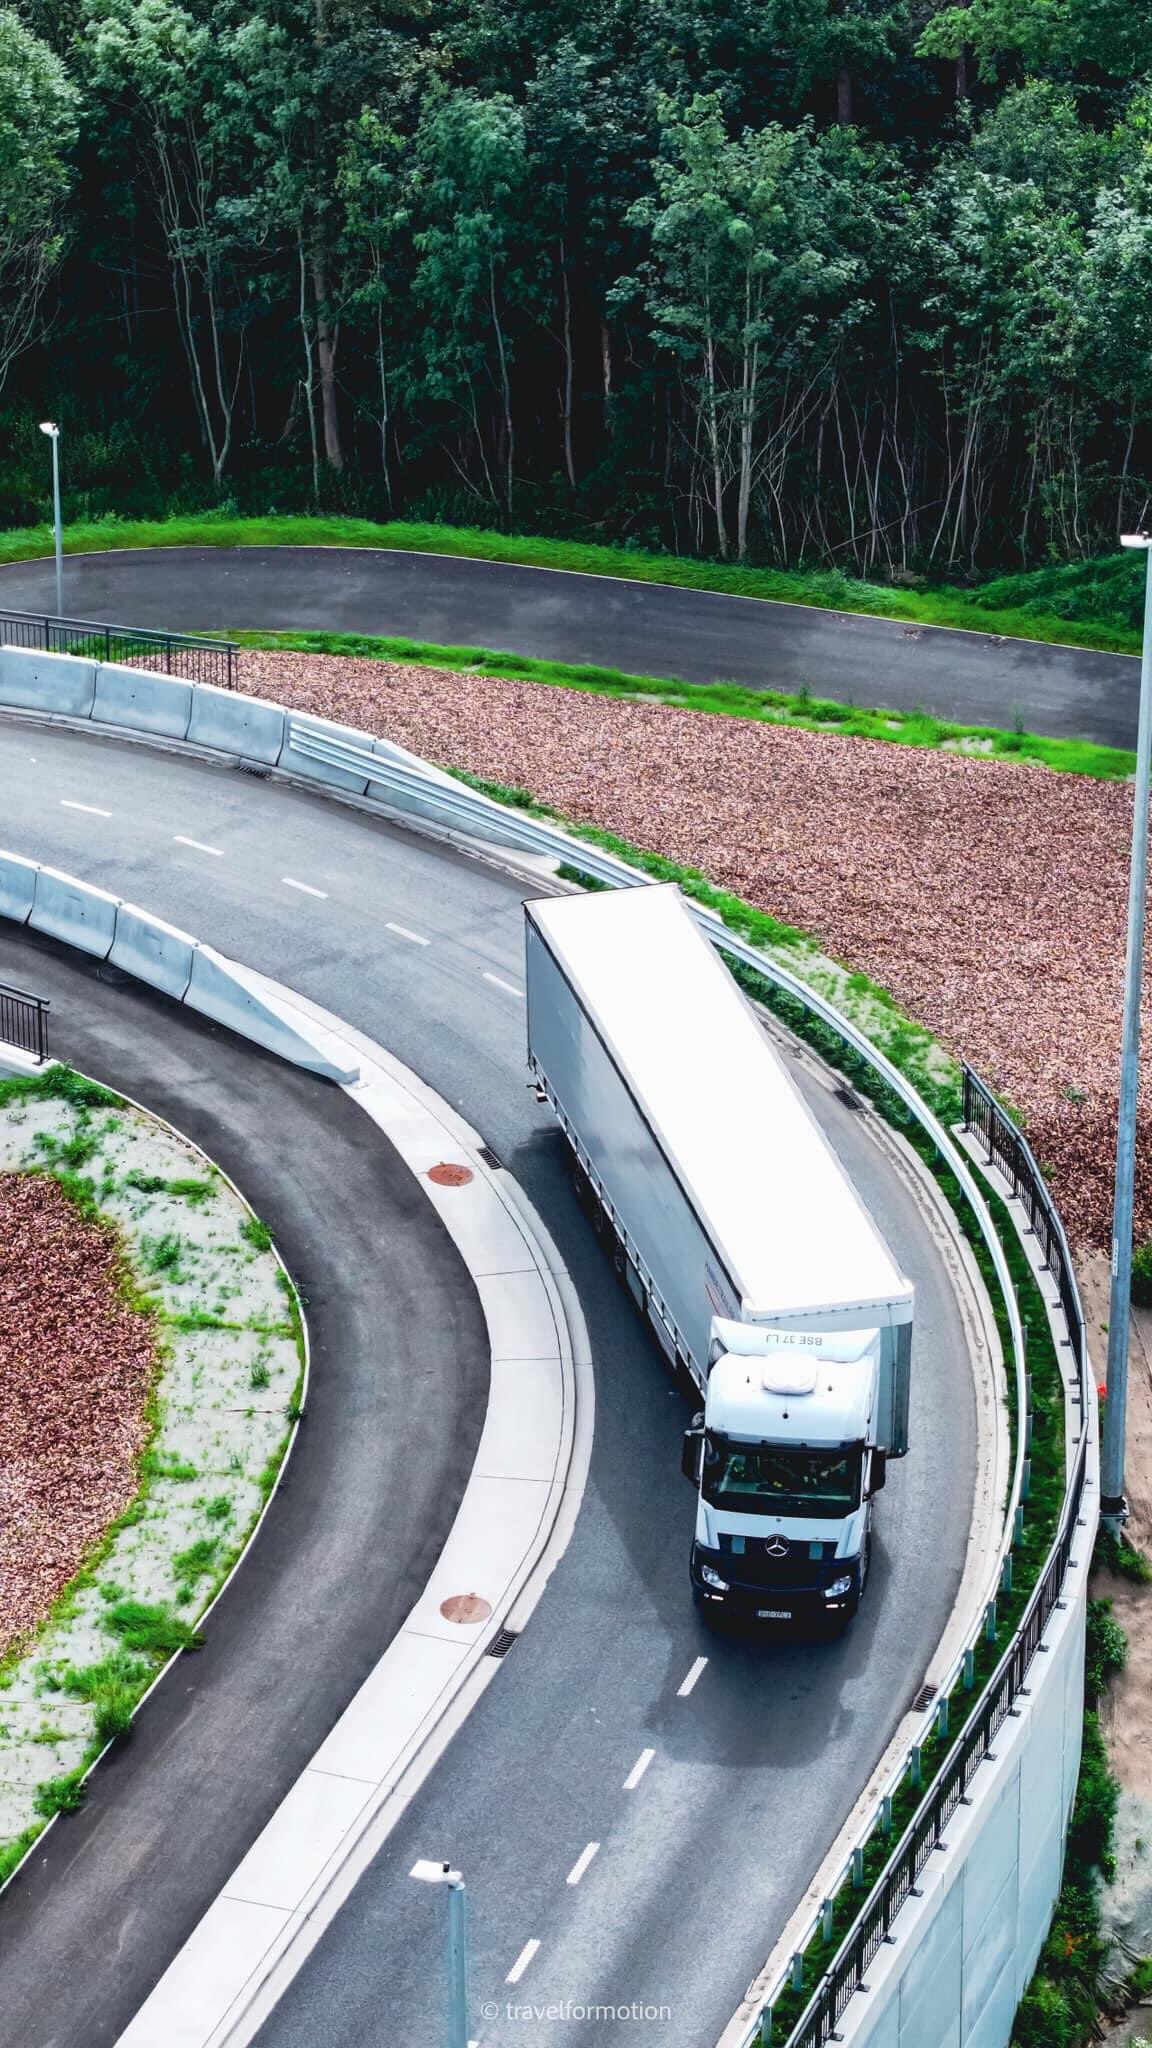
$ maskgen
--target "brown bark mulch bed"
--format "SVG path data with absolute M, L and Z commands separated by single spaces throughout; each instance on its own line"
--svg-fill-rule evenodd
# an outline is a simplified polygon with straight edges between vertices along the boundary
M 154 1320 L 128 1306 L 118 1289 L 123 1257 L 114 1231 L 85 1218 L 51 1176 L 0 1173 L 0 1653 L 29 1634 L 79 1568 L 92 1543 L 128 1505 L 137 1489 L 136 1462 L 147 1438 L 147 1397 L 158 1358 Z
M 439 763 L 523 787 L 556 809 L 706 872 L 711 880 L 814 936 L 828 953 L 881 983 L 951 1050 L 964 1056 L 1023 1112 L 1035 1151 L 1050 1165 L 1069 1232 L 1084 1245 L 1109 1243 L 1131 806 L 1130 787 L 1018 764 L 765 725 L 658 704 L 597 697 L 544 685 L 353 658 L 248 650 L 240 656 L 240 687 L 392 738 Z M 1152 1237 L 1152 1111 L 1145 1094 L 1139 1174 L 1138 1235 Z

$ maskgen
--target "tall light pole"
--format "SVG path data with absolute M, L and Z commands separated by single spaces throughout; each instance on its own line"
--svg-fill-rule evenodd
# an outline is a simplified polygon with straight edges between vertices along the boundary
M 59 457 L 59 442 L 60 430 L 57 422 L 47 421 L 40 423 L 40 431 L 50 438 L 52 450 L 53 506 L 55 547 L 56 599 L 56 617 L 63 617 L 63 557 Z
M 1122 545 L 1146 551 L 1146 588 L 1129 895 L 1125 987 L 1113 1227 L 1106 1400 L 1104 1406 L 1101 1471 L 1101 1517 L 1105 1527 L 1118 1537 L 1128 1516 L 1124 1482 L 1134 1198 L 1140 1038 L 1146 909 L 1150 790 L 1152 786 L 1152 535 L 1123 536 Z
M 446 1862 L 440 1863 L 421 1858 L 411 1869 L 410 1876 L 424 1882 L 445 1885 L 448 1889 L 448 1945 L 447 1950 L 449 1998 L 447 2048 L 472 2048 L 468 2034 L 468 1982 L 466 1926 L 466 1891 L 463 1876 Z

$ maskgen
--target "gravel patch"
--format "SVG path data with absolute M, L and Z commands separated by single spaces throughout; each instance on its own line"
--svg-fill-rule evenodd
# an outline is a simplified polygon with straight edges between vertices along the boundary
M 283 1272 L 262 1226 L 203 1154 L 163 1122 L 130 1106 L 32 1094 L 9 1082 L 0 1098 L 0 1652 L 9 1652 L 0 1675 L 0 1877 L 57 1805 L 75 1803 L 74 1782 L 111 1734 L 125 1727 L 132 1705 L 205 1608 L 254 1527 L 285 1447 L 301 1364 Z
M 1034 1148 L 1049 1166 L 1069 1231 L 1084 1246 L 1109 1242 L 1132 788 L 1033 766 L 744 721 L 661 704 L 596 697 L 540 684 L 344 657 L 249 649 L 239 656 L 239 685 L 255 693 L 392 738 L 435 762 L 523 788 L 566 814 L 704 871 L 712 881 L 814 936 L 827 952 L 882 984 L 951 1051 L 964 1057 L 1022 1113 Z M 1137 1198 L 1138 1235 L 1152 1238 L 1152 1030 L 1148 1028 Z

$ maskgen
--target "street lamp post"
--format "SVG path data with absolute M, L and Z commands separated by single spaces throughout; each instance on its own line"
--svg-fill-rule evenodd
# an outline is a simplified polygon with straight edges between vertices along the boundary
M 63 617 L 63 561 L 59 455 L 59 442 L 60 430 L 57 423 L 50 421 L 40 422 L 40 431 L 50 438 L 52 450 L 53 506 L 55 546 L 56 612 L 57 617 Z
M 468 2032 L 468 1985 L 466 1919 L 466 1890 L 463 1875 L 448 1864 L 421 1858 L 411 1869 L 410 1876 L 421 1881 L 445 1885 L 448 1889 L 448 1945 L 447 1950 L 449 1998 L 447 2048 L 471 2048 Z
M 1133 1230 L 1134 1189 L 1147 880 L 1150 791 L 1152 787 L 1152 535 L 1123 536 L 1122 545 L 1146 552 L 1146 588 L 1129 895 L 1125 987 L 1113 1227 L 1106 1395 L 1103 1420 L 1101 1473 L 1101 1517 L 1105 1527 L 1118 1537 L 1127 1518 L 1124 1481 Z

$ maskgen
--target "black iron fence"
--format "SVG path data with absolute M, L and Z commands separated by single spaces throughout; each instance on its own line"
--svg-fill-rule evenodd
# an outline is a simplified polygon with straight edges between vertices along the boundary
M 47 1060 L 47 1017 L 49 1001 L 10 985 L 0 983 L 0 1041 L 32 1055 L 40 1062 Z
M 1063 1226 L 1042 1172 L 1024 1136 L 978 1076 L 968 1066 L 964 1067 L 964 1127 L 979 1134 L 990 1163 L 1004 1176 L 1028 1216 L 1029 1230 L 1037 1237 L 1044 1267 L 1056 1282 L 1078 1373 L 1086 1370 L 1086 1345 L 1083 1313 Z
M 0 609 L 0 642 L 8 645 L 76 655 L 108 663 L 117 663 L 174 675 L 190 681 L 231 689 L 235 684 L 235 644 L 217 637 L 189 635 Z
M 1018 1627 L 964 1723 L 800 2017 L 789 2033 L 774 2032 L 770 2007 L 762 2016 L 758 2040 L 785 2048 L 821 2048 L 840 2037 L 836 2029 L 853 1995 L 867 1984 L 867 1973 L 931 1856 L 942 1843 L 948 1823 L 967 1794 L 981 1763 L 991 1755 L 996 1734 L 1022 1693 L 1052 1612 L 1060 1604 L 1083 1500 L 1089 1435 L 1082 1425 L 1056 1538 Z M 1081 1419 L 1088 1417 L 1088 1361 L 1083 1313 L 1064 1230 L 1041 1171 L 1023 1135 L 977 1076 L 964 1069 L 964 1127 L 980 1134 L 990 1162 L 1004 1175 L 1024 1207 L 1046 1266 L 1058 1286 L 1074 1358 Z

